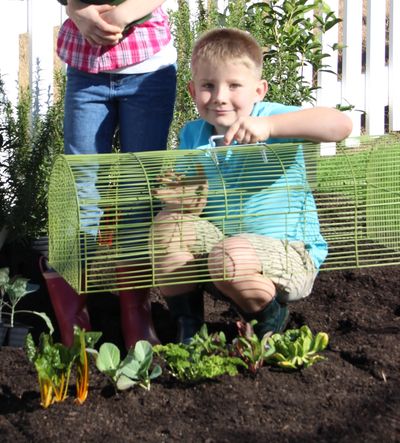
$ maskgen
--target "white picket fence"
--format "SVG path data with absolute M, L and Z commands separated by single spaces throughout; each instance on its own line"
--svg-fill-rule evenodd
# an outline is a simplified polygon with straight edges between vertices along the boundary
M 318 80 L 320 88 L 315 96 L 317 105 L 335 106 L 338 104 L 355 106 L 353 110 L 349 111 L 354 123 L 353 135 L 358 136 L 362 130 L 371 135 L 380 135 L 388 131 L 400 131 L 400 0 L 325 0 L 343 21 L 341 26 L 336 26 L 323 36 L 324 51 L 332 55 L 329 59 L 330 69 L 339 74 L 321 73 Z M 17 98 L 17 84 L 21 59 L 19 39 L 21 34 L 27 33 L 29 37 L 29 47 L 27 52 L 29 73 L 25 73 L 32 83 L 38 60 L 40 69 L 40 88 L 44 106 L 53 86 L 53 73 L 55 56 L 54 45 L 54 28 L 60 25 L 65 18 L 65 9 L 54 0 L 1 0 L 3 8 L 0 17 L 0 68 L 9 98 L 15 102 Z M 338 73 L 338 54 L 332 50 L 332 44 L 342 40 L 344 46 L 341 69 Z M 174 0 L 167 0 L 166 5 L 172 9 L 176 6 Z M 363 6 L 366 7 L 366 26 L 363 26 Z M 219 4 L 226 4 L 227 0 L 221 0 Z M 363 56 L 363 35 L 365 35 Z M 361 62 L 364 56 L 365 63 Z

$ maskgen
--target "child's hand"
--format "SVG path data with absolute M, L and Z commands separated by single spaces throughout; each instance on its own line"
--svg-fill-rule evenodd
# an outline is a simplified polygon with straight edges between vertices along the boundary
M 68 15 L 78 28 L 80 32 L 89 43 L 94 46 L 104 46 L 117 44 L 122 37 L 123 28 L 107 22 L 101 15 L 111 10 L 116 7 L 109 5 L 91 5 L 82 3 L 78 1 L 67 2 L 69 3 L 66 9 Z
M 196 164 L 197 175 L 188 177 L 170 170 L 166 171 L 163 176 L 157 179 L 162 186 L 153 190 L 153 196 L 159 199 L 163 202 L 165 209 L 172 211 L 176 210 L 191 213 L 196 215 L 200 215 L 207 203 L 208 183 L 203 166 Z
M 235 121 L 227 131 L 224 138 L 225 145 L 231 145 L 234 140 L 241 144 L 245 144 L 256 143 L 261 141 L 263 142 L 269 138 L 271 133 L 271 126 L 268 117 L 255 117 L 250 116 L 246 117 L 242 117 Z

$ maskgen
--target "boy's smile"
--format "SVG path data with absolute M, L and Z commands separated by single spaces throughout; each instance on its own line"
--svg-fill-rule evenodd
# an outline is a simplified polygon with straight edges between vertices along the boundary
M 251 114 L 254 104 L 263 99 L 267 90 L 267 81 L 259 79 L 254 68 L 247 66 L 251 62 L 247 59 L 234 61 L 227 60 L 216 63 L 199 63 L 193 76 L 193 80 L 189 84 L 189 89 L 198 109 L 200 116 L 209 123 L 214 126 L 217 134 L 224 134 L 227 130 L 235 121 L 241 117 L 246 117 Z

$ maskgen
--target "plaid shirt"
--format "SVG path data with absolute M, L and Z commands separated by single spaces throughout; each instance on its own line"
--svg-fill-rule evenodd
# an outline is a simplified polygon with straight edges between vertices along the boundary
M 71 19 L 67 19 L 63 24 L 59 32 L 57 42 L 57 54 L 66 64 L 83 71 L 91 73 L 95 73 L 117 69 L 139 63 L 151 57 L 168 44 L 171 39 L 171 35 L 167 16 L 160 6 L 152 13 L 152 17 L 148 21 L 130 28 L 120 43 L 114 46 L 91 46 L 83 37 Z

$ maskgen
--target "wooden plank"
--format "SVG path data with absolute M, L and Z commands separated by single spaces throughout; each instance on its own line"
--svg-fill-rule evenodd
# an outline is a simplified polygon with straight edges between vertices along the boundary
M 27 5 L 26 0 L 22 1 L 1 0 L 2 4 L 2 12 L 0 15 L 0 70 L 4 83 L 6 93 L 8 98 L 12 103 L 16 103 L 18 98 L 19 59 L 19 35 L 27 32 L 26 15 L 26 11 Z
M 316 96 L 317 100 L 317 105 L 334 107 L 341 103 L 340 97 L 341 93 L 340 89 L 340 85 L 338 81 L 338 52 L 332 49 L 334 45 L 338 43 L 339 39 L 339 27 L 336 25 L 321 36 L 322 48 L 324 53 L 329 54 L 329 58 L 325 58 L 323 62 L 330 66 L 326 68 L 335 73 L 327 72 L 318 72 L 318 84 L 320 88 L 317 92 Z M 337 17 L 339 12 L 339 0 L 329 0 L 325 2 L 335 14 Z
M 389 131 L 400 131 L 400 4 L 399 0 L 391 0 L 390 6 L 389 31 L 389 41 L 390 39 L 389 48 Z
M 341 101 L 342 105 L 348 105 L 356 107 L 350 113 L 353 123 L 353 127 L 352 136 L 358 136 L 361 132 L 361 111 L 365 111 L 364 90 L 363 86 L 362 67 L 362 0 L 345 0 L 343 14 L 343 43 L 342 82 L 342 88 Z
M 366 132 L 370 135 L 376 135 L 383 134 L 385 130 L 384 123 L 384 108 L 388 101 L 388 73 L 385 69 L 385 37 L 386 3 L 381 0 L 368 0 L 367 7 L 367 29 L 366 52 L 366 81 L 365 85 L 366 109 Z

